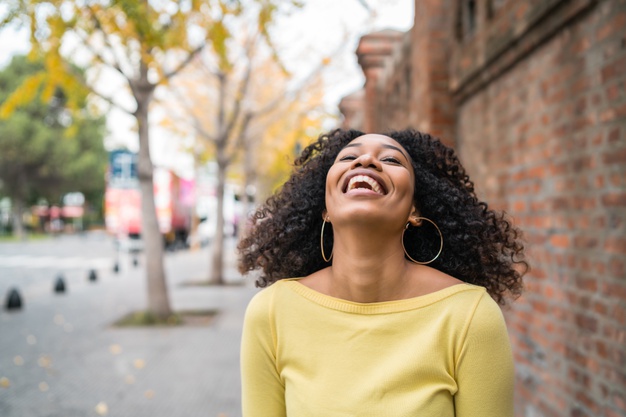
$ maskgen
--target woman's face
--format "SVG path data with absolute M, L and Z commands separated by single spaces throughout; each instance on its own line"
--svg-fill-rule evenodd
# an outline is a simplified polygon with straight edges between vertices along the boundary
M 409 217 L 415 210 L 413 199 L 415 178 L 410 158 L 404 148 L 392 138 L 377 134 L 367 134 L 354 139 L 340 151 L 326 178 L 326 214 L 334 225 L 350 222 L 375 222 L 382 226 L 403 228 Z

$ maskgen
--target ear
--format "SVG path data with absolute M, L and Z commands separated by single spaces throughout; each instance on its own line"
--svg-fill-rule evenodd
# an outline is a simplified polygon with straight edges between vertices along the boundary
M 411 213 L 407 221 L 413 226 L 416 227 L 422 225 L 422 220 L 418 217 L 420 217 L 420 213 L 419 212 L 414 205 L 412 207 Z
M 322 219 L 327 221 L 328 223 L 329 221 L 328 214 L 326 209 L 325 208 L 322 212 Z

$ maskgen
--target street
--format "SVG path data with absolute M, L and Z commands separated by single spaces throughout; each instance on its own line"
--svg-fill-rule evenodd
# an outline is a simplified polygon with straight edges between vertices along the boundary
M 250 277 L 244 281 L 234 270 L 234 241 L 227 243 L 227 276 L 230 284 L 221 287 L 189 285 L 206 279 L 209 260 L 209 248 L 165 254 L 170 300 L 175 311 L 218 309 L 218 313 L 210 323 L 187 324 L 176 327 L 113 328 L 112 323 L 128 313 L 145 308 L 145 280 L 142 255 L 138 257 L 139 265 L 135 267 L 129 254 L 120 255 L 120 273 L 112 272 L 116 254 L 111 239 L 102 233 L 85 234 L 18 243 L 0 243 L 0 295 L 3 307 L 0 311 L 0 416 L 4 417 L 169 416 L 204 416 L 234 417 L 240 415 L 239 340 L 245 306 L 255 291 Z M 23 302 L 23 309 L 10 311 L 4 310 L 7 294 L 11 288 L 18 288 Z M 61 273 L 66 286 L 66 293 L 55 293 L 52 287 Z M 95 282 L 87 279 L 91 268 L 98 273 Z

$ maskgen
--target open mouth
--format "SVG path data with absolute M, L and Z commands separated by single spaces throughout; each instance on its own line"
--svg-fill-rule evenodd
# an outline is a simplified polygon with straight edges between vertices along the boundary
M 348 192 L 352 190 L 359 189 L 369 190 L 381 195 L 387 194 L 382 186 L 376 180 L 369 176 L 365 175 L 356 175 L 349 179 L 348 183 L 343 192 Z

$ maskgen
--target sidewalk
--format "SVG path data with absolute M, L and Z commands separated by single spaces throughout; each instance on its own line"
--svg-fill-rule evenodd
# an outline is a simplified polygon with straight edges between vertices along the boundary
M 209 261 L 209 248 L 194 252 L 167 253 L 165 261 L 173 310 L 218 309 L 219 313 L 210 325 L 163 328 L 112 328 L 111 323 L 129 312 L 144 309 L 146 302 L 143 258 L 135 269 L 129 257 L 122 258 L 122 270 L 116 275 L 109 269 L 99 271 L 97 282 L 73 281 L 66 294 L 41 291 L 23 310 L 10 313 L 0 309 L 0 379 L 0 412 L 1 417 L 79 417 L 100 416 L 123 417 L 233 417 L 240 416 L 239 342 L 244 311 L 248 301 L 257 291 L 252 284 L 253 278 L 246 278 L 245 285 L 230 285 L 219 287 L 180 285 L 186 282 L 206 279 Z M 229 252 L 227 277 L 231 281 L 243 280 L 234 269 L 234 253 Z

